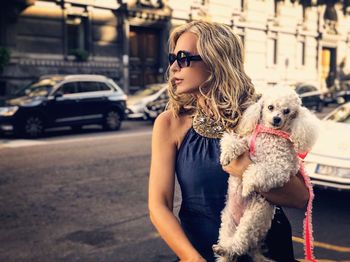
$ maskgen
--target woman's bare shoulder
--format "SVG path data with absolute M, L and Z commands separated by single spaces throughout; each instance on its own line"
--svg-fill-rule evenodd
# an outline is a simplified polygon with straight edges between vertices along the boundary
M 166 137 L 176 144 L 176 145 L 181 144 L 183 138 L 192 124 L 192 117 L 188 114 L 183 114 L 179 116 L 175 116 L 170 110 L 168 110 L 161 113 L 157 118 L 154 124 L 153 131 L 157 133 L 161 137 Z
M 188 125 L 189 121 L 190 117 L 191 118 L 189 114 L 182 114 L 178 116 L 176 116 L 169 110 L 162 112 L 157 118 L 154 124 L 156 126 L 160 126 L 158 127 L 169 129 L 169 128 L 172 129 L 182 128 L 184 126 Z

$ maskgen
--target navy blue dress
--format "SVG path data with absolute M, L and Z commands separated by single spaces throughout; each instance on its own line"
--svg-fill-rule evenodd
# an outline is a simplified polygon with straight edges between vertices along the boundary
M 177 153 L 176 166 L 176 174 L 181 188 L 182 200 L 179 216 L 183 230 L 192 244 L 198 251 L 208 262 L 215 261 L 214 255 L 212 249 L 212 245 L 217 243 L 220 225 L 220 220 L 221 212 L 224 207 L 227 190 L 228 175 L 223 170 L 220 164 L 219 159 L 220 154 L 219 139 L 213 138 L 208 138 L 200 135 L 191 127 L 187 133 Z M 294 261 L 293 250 L 291 238 L 291 228 L 288 220 L 283 213 L 282 209 L 278 208 L 272 224 L 272 226 L 265 241 L 268 251 L 265 255 L 277 261 L 284 261 L 282 262 Z M 238 261 L 249 261 L 248 257 L 241 257 Z

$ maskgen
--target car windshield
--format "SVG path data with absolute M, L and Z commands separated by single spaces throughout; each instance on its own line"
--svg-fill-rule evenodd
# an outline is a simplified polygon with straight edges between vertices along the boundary
M 144 97 L 152 95 L 156 93 L 161 89 L 163 88 L 163 85 L 153 85 L 143 90 L 140 90 L 136 92 L 133 96 L 134 97 Z
M 326 118 L 326 120 L 330 120 L 332 121 L 346 123 L 350 123 L 350 104 L 346 105 L 348 106 L 342 106 L 335 110 L 335 111 L 333 114 Z
M 301 85 L 296 87 L 296 92 L 299 94 L 307 93 L 308 92 L 317 91 L 317 88 L 313 86 L 307 85 Z
M 51 91 L 53 87 L 53 86 L 58 82 L 52 79 L 42 79 L 29 85 L 24 88 L 17 93 L 16 92 L 16 96 L 27 96 L 31 97 L 44 96 L 48 96 Z

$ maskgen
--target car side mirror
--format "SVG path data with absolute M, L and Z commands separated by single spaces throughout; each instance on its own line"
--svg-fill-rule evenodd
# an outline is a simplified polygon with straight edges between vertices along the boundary
M 63 92 L 59 91 L 54 94 L 54 98 L 56 99 L 63 96 Z

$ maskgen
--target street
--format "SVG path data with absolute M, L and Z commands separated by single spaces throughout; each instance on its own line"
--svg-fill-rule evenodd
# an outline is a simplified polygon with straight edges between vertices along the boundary
M 21 146 L 14 141 L 15 148 L 1 148 L 1 165 L 0 244 L 0 261 L 145 261 L 144 258 L 150 261 L 169 261 L 171 254 L 155 233 L 149 221 L 147 211 L 147 182 L 150 158 L 150 125 L 139 131 L 130 133 L 126 136 L 123 132 L 81 135 L 74 137 L 43 139 L 43 144 Z
M 17 140 L 5 137 L 0 139 L 0 261 L 158 261 L 175 261 L 176 257 L 166 246 L 154 229 L 149 220 L 147 206 L 147 190 L 149 169 L 152 123 L 137 121 L 126 121 L 119 132 L 102 132 L 98 130 L 85 130 L 81 133 L 73 133 L 69 131 L 54 132 L 41 139 L 35 140 Z M 321 190 L 316 190 L 313 215 L 314 224 L 315 254 L 319 261 L 350 261 L 350 207 L 348 203 L 350 193 Z M 305 210 L 285 209 L 292 224 L 296 258 L 301 260 L 303 256 L 302 235 L 302 222 Z M 175 206 L 179 205 L 178 190 Z

